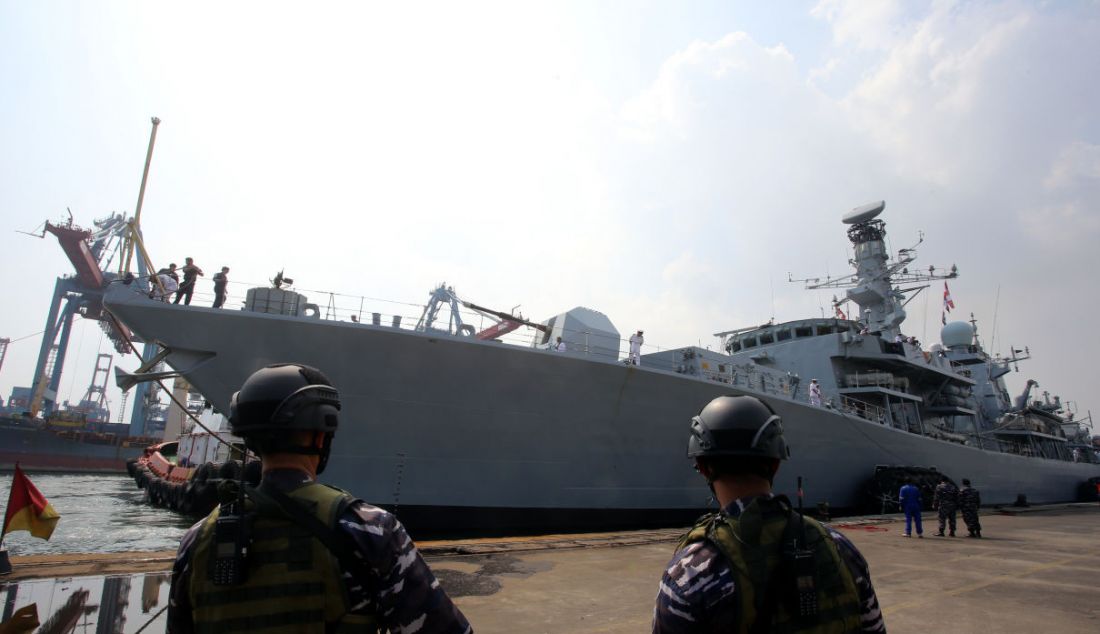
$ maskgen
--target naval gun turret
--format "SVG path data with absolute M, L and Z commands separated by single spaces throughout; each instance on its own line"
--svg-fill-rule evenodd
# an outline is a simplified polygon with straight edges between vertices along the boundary
M 1030 393 L 1033 387 L 1038 387 L 1038 382 L 1033 379 L 1029 379 L 1022 394 L 1017 397 L 1015 404 L 1017 410 L 1024 410 L 1028 405 L 1030 398 Z

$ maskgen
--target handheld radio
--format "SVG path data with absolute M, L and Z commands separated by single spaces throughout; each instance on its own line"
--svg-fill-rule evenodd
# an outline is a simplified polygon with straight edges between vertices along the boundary
M 214 534 L 214 563 L 210 570 L 211 580 L 214 585 L 223 586 L 241 585 L 247 581 L 248 573 L 248 552 L 251 540 L 251 529 L 252 515 L 247 513 L 245 507 L 245 483 L 242 476 L 237 483 L 237 496 L 235 500 L 221 505 L 218 518 L 215 523 Z
M 800 619 L 813 620 L 817 618 L 819 609 L 817 598 L 815 557 L 813 551 L 807 547 L 805 525 L 803 515 L 803 499 L 802 476 L 797 477 L 799 535 L 786 555 L 793 570 L 795 596 L 797 597 L 796 614 Z

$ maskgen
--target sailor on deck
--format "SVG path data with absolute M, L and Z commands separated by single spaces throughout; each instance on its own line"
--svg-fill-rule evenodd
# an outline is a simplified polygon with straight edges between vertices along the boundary
M 159 282 L 159 286 L 154 283 L 151 297 L 167 303 L 169 297 L 177 291 L 178 287 L 178 283 L 173 273 L 163 268 L 157 275 L 157 279 Z M 173 270 L 176 265 L 172 264 Z
M 177 291 L 175 299 L 173 303 L 178 304 L 182 298 L 185 305 L 189 305 L 192 298 L 195 286 L 197 280 L 197 276 L 203 276 L 204 274 L 201 268 L 196 265 L 191 257 L 187 257 L 183 268 L 184 278 Z
M 822 394 L 820 385 L 815 377 L 811 381 L 809 389 L 809 400 L 811 405 L 818 406 L 822 406 Z
M 219 308 L 223 306 L 226 298 L 226 290 L 228 282 L 228 277 L 229 267 L 223 266 L 220 271 L 213 276 L 215 295 L 215 300 L 213 304 L 213 308 Z
M 171 263 L 168 267 L 159 269 L 155 275 L 156 279 L 149 278 L 151 290 L 149 297 L 167 302 L 169 297 L 177 291 L 179 278 L 175 263 Z
M 642 330 L 639 330 L 629 338 L 629 353 L 628 362 L 634 365 L 640 365 L 640 351 L 644 341 Z

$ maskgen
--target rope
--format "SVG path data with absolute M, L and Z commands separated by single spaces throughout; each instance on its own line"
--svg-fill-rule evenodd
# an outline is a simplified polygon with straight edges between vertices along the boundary
M 35 333 L 30 334 L 25 336 L 10 340 L 8 344 L 14 343 L 33 337 L 43 334 L 46 330 L 42 330 Z
M 78 348 L 76 356 L 79 360 L 82 350 L 85 332 L 84 323 L 79 324 L 80 332 L 78 343 Z M 67 401 L 72 399 L 72 393 L 75 383 L 75 375 L 71 375 L 69 381 L 69 387 L 67 395 Z
M 170 606 L 167 604 L 163 607 L 140 627 L 134 634 L 139 634 L 143 631 L 165 612 L 165 610 Z
M 223 444 L 232 449 L 233 445 L 221 438 L 218 434 L 207 427 L 169 390 L 166 387 L 161 379 L 154 380 L 176 405 L 198 426 L 212 435 L 219 443 Z M 132 340 L 128 335 L 123 338 L 131 350 L 140 360 L 141 356 Z M 117 332 L 121 334 L 126 333 L 116 316 L 108 311 Z M 246 461 L 247 460 L 242 460 L 242 464 Z

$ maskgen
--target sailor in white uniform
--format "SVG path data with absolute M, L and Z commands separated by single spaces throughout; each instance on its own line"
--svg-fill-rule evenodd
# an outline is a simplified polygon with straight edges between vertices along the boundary
M 644 342 L 643 334 L 643 330 L 638 330 L 636 334 L 632 335 L 629 339 L 629 353 L 628 362 L 634 365 L 640 365 L 640 349 Z
M 156 276 L 160 282 L 160 287 L 154 287 L 154 292 L 155 298 L 161 301 L 167 302 L 169 297 L 177 291 L 178 287 L 176 280 L 166 273 L 160 273 Z
M 809 389 L 809 400 L 811 405 L 817 406 L 821 406 L 822 402 L 822 395 L 819 383 L 818 383 L 816 378 L 810 380 L 811 381 Z

